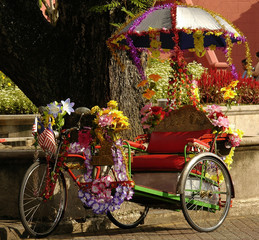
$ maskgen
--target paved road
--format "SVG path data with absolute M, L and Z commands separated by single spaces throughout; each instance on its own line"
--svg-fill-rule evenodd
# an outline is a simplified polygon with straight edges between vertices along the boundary
M 201 233 L 197 232 L 190 227 L 183 218 L 180 218 L 175 221 L 170 221 L 170 223 L 155 223 L 142 225 L 134 229 L 128 230 L 124 230 L 116 228 L 92 232 L 87 232 L 77 231 L 72 233 L 57 235 L 53 234 L 43 239 L 59 240 L 61 239 L 86 240 L 158 240 L 172 240 L 170 239 L 179 240 L 181 239 L 186 240 L 201 240 L 199 239 L 208 240 L 252 240 L 259 239 L 259 215 L 251 215 L 249 216 L 228 217 L 220 228 L 213 232 L 209 233 Z M 0 234 L 1 240 L 14 240 L 23 239 L 21 233 L 23 229 L 20 222 L 10 221 L 6 221 L 0 220 Z

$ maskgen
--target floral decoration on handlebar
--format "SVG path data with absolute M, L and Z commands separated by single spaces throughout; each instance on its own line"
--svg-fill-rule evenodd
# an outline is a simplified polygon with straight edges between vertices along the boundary
M 94 106 L 91 110 L 91 114 L 95 117 L 92 125 L 90 129 L 85 129 L 85 132 L 79 131 L 78 143 L 71 143 L 68 151 L 74 153 L 83 152 L 86 158 L 85 162 L 86 172 L 84 176 L 85 183 L 89 183 L 89 188 L 81 188 L 78 193 L 78 195 L 83 204 L 91 208 L 95 213 L 99 214 L 118 209 L 125 199 L 130 200 L 133 194 L 133 184 L 128 173 L 127 157 L 124 154 L 122 146 L 122 141 L 120 135 L 121 131 L 129 128 L 128 118 L 124 116 L 123 112 L 118 110 L 118 102 L 112 100 L 107 103 L 107 108 L 101 108 L 98 106 Z M 111 158 L 113 163 L 114 177 L 113 179 L 110 175 L 98 177 L 97 179 L 93 178 L 94 162 L 97 157 L 101 162 L 106 160 L 106 158 Z M 102 155 L 101 150 L 106 148 L 108 142 L 109 150 L 108 155 Z M 97 144 L 100 147 L 96 148 Z
M 49 104 L 45 107 L 41 107 L 40 110 L 41 116 L 35 118 L 35 122 L 33 126 L 32 132 L 34 136 L 35 140 L 35 144 L 34 145 L 36 149 L 39 144 L 43 150 L 48 154 L 55 154 L 57 149 L 56 141 L 53 130 L 60 131 L 64 125 L 65 122 L 64 117 L 66 114 L 70 114 L 75 111 L 73 110 L 74 102 L 70 102 L 70 97 L 64 101 L 62 100 L 60 104 L 56 101 Z
M 129 124 L 128 119 L 126 116 L 124 116 L 123 112 L 118 110 L 118 104 L 116 101 L 112 100 L 107 103 L 107 108 L 101 108 L 98 106 L 93 107 L 91 110 L 91 114 L 96 116 L 94 118 L 92 130 L 93 128 L 93 133 L 96 137 L 96 140 L 95 138 L 97 144 L 104 141 L 105 140 L 114 142 L 120 138 L 120 132 L 129 128 Z

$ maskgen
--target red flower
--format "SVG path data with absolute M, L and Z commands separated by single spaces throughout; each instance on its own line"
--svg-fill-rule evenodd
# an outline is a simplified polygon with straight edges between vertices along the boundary
M 156 115 L 158 115 L 162 113 L 162 107 L 156 106 L 152 107 L 151 106 L 152 113 Z

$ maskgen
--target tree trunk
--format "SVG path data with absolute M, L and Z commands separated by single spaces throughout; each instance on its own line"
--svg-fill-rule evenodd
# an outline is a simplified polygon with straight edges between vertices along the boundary
M 111 36 L 110 14 L 100 14 L 89 12 L 91 6 L 96 5 L 96 1 L 59 0 L 59 19 L 54 27 L 44 18 L 37 4 L 39 0 L 1 0 L 0 7 L 0 70 L 10 77 L 36 106 L 45 105 L 55 100 L 60 101 L 70 97 L 72 101 L 76 103 L 75 107 L 86 106 L 90 108 L 96 105 L 106 108 L 106 103 L 111 99 L 117 100 L 120 108 L 130 119 L 132 130 L 128 132 L 128 136 L 134 137 L 141 132 L 139 117 L 139 110 L 143 105 L 143 100 L 140 91 L 136 87 L 139 77 L 136 69 L 126 56 L 121 57 L 126 64 L 126 69 L 124 73 L 112 58 L 105 41 Z M 99 1 L 99 5 L 106 1 Z

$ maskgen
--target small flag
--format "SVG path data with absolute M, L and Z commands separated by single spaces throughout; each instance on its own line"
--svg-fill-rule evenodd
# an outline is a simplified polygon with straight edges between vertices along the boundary
M 35 119 L 32 129 L 32 131 L 33 137 L 37 131 L 38 119 L 38 117 L 35 117 Z
M 44 126 L 38 118 L 37 119 L 35 124 L 34 122 L 32 133 L 33 131 L 33 136 L 36 131 L 38 134 L 38 142 L 41 147 L 44 151 L 48 151 L 52 153 L 55 153 L 57 148 L 54 134 L 52 129 L 51 122 L 51 118 L 50 120 L 47 128 L 44 127 Z

